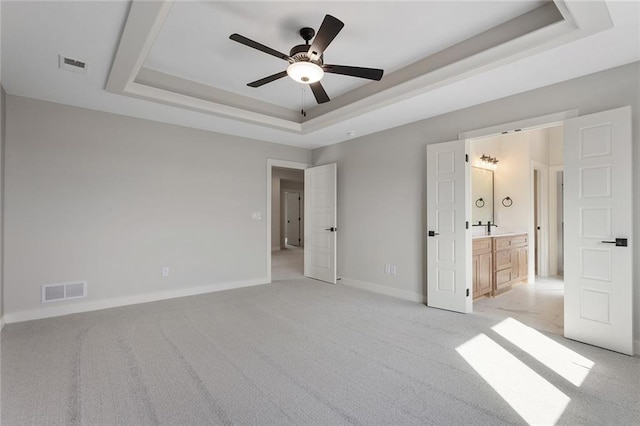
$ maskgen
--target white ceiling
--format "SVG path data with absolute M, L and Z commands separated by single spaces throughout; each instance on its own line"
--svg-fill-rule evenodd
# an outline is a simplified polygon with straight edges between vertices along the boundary
M 308 26 L 317 30 L 326 14 L 331 14 L 346 23 L 344 28 L 325 52 L 324 63 L 385 69 L 388 74 L 430 55 L 534 9 L 545 3 L 541 0 L 508 2 L 467 2 L 441 2 L 294 2 L 280 3 L 276 8 L 272 2 L 179 2 L 174 5 L 144 63 L 145 67 L 295 110 L 301 109 L 302 91 L 306 87 L 286 77 L 259 88 L 250 88 L 245 84 L 287 69 L 287 62 L 229 40 L 231 33 L 238 33 L 287 54 L 293 46 L 305 43 L 299 35 L 300 28 Z M 364 84 L 376 84 L 364 79 L 327 74 L 322 82 L 330 97 L 334 98 Z M 308 88 L 305 94 L 308 108 L 316 104 Z
M 463 75 L 374 103 L 365 98 L 361 103 L 377 106 L 344 114 L 333 111 L 334 118 L 305 132 L 294 132 L 185 108 L 104 91 L 130 7 L 130 2 L 112 1 L 108 2 L 2 1 L 2 83 L 7 93 L 136 117 L 297 146 L 312 148 L 351 139 L 350 131 L 360 136 L 539 87 L 640 60 L 639 2 L 605 2 L 614 28 L 528 52 Z M 298 109 L 301 95 L 294 83 L 285 79 L 264 90 L 246 88 L 245 83 L 281 70 L 285 62 L 228 40 L 228 34 L 236 32 L 285 52 L 298 41 L 296 31 L 302 26 L 318 27 L 325 13 L 331 13 L 345 22 L 345 28 L 327 50 L 326 62 L 350 65 L 380 67 L 391 72 L 535 7 L 537 2 L 304 2 L 179 2 L 174 5 L 145 60 L 146 67 L 277 105 Z M 328 76 L 324 86 L 332 97 L 354 90 L 361 81 L 350 77 Z M 73 74 L 57 68 L 60 53 L 89 63 L 88 75 Z M 225 63 L 232 68 L 220 67 Z

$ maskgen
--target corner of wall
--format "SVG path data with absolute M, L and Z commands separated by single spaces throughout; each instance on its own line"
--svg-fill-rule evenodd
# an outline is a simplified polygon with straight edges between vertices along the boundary
M 344 277 L 342 277 L 341 281 L 344 285 L 381 294 L 397 298 L 420 303 L 426 303 L 426 296 L 417 293 L 372 283 L 360 281 Z

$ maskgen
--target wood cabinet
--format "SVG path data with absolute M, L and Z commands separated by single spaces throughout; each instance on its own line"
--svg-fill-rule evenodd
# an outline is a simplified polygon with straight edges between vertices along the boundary
M 513 285 L 522 282 L 528 282 L 528 234 L 517 234 L 515 235 L 489 237 L 473 239 L 472 261 L 473 265 L 473 295 L 474 299 L 487 295 L 495 296 L 511 289 Z
M 527 234 L 514 235 L 499 237 L 493 237 L 494 275 L 492 294 L 494 296 L 512 288 L 513 284 L 527 281 L 528 277 L 528 238 Z
M 473 240 L 473 295 L 474 299 L 490 294 L 492 289 L 493 265 L 493 261 L 492 238 L 482 238 Z

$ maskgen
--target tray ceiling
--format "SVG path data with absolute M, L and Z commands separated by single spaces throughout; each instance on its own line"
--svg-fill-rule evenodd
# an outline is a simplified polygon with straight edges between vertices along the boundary
M 286 69 L 287 62 L 230 41 L 229 34 L 238 33 L 287 54 L 293 45 L 304 44 L 298 33 L 300 28 L 309 26 L 317 30 L 325 14 L 330 14 L 345 22 L 345 27 L 325 52 L 325 63 L 359 66 L 384 69 L 387 75 L 446 48 L 454 45 L 541 6 L 549 2 L 528 0 L 515 2 L 470 2 L 462 4 L 458 2 L 324 2 L 286 2 L 274 7 L 274 2 L 178 2 L 174 4 L 145 59 L 143 67 L 293 110 L 299 111 L 304 96 L 306 110 L 314 108 L 315 101 L 307 86 L 285 78 L 256 89 L 248 87 L 247 83 Z M 376 86 L 376 82 L 345 76 L 326 74 L 322 82 L 330 97 L 335 98 L 365 84 Z
M 640 60 L 639 2 L 595 1 L 583 2 L 547 1 L 391 2 L 299 2 L 97 1 L 2 1 L 2 6 L 2 83 L 7 93 L 239 136 L 309 148 L 327 145 L 617 66 Z M 380 83 L 329 74 L 323 82 L 332 101 L 318 106 L 307 92 L 307 117 L 301 116 L 302 89 L 287 78 L 257 90 L 246 87 L 246 83 L 284 68 L 285 62 L 227 39 L 233 31 L 285 52 L 301 41 L 296 33 L 302 25 L 317 28 L 327 12 L 344 21 L 346 26 L 326 51 L 326 62 L 385 68 L 385 74 Z M 59 54 L 88 63 L 85 74 L 70 73 L 57 67 Z

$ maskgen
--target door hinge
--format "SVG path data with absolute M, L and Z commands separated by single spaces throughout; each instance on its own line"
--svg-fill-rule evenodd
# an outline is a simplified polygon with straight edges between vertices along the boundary
M 466 229 L 469 229 L 469 221 L 466 221 Z
M 469 162 L 469 155 L 467 154 L 465 154 L 465 162 Z
M 467 287 L 466 292 L 466 297 L 469 297 L 470 295 L 470 291 Z

